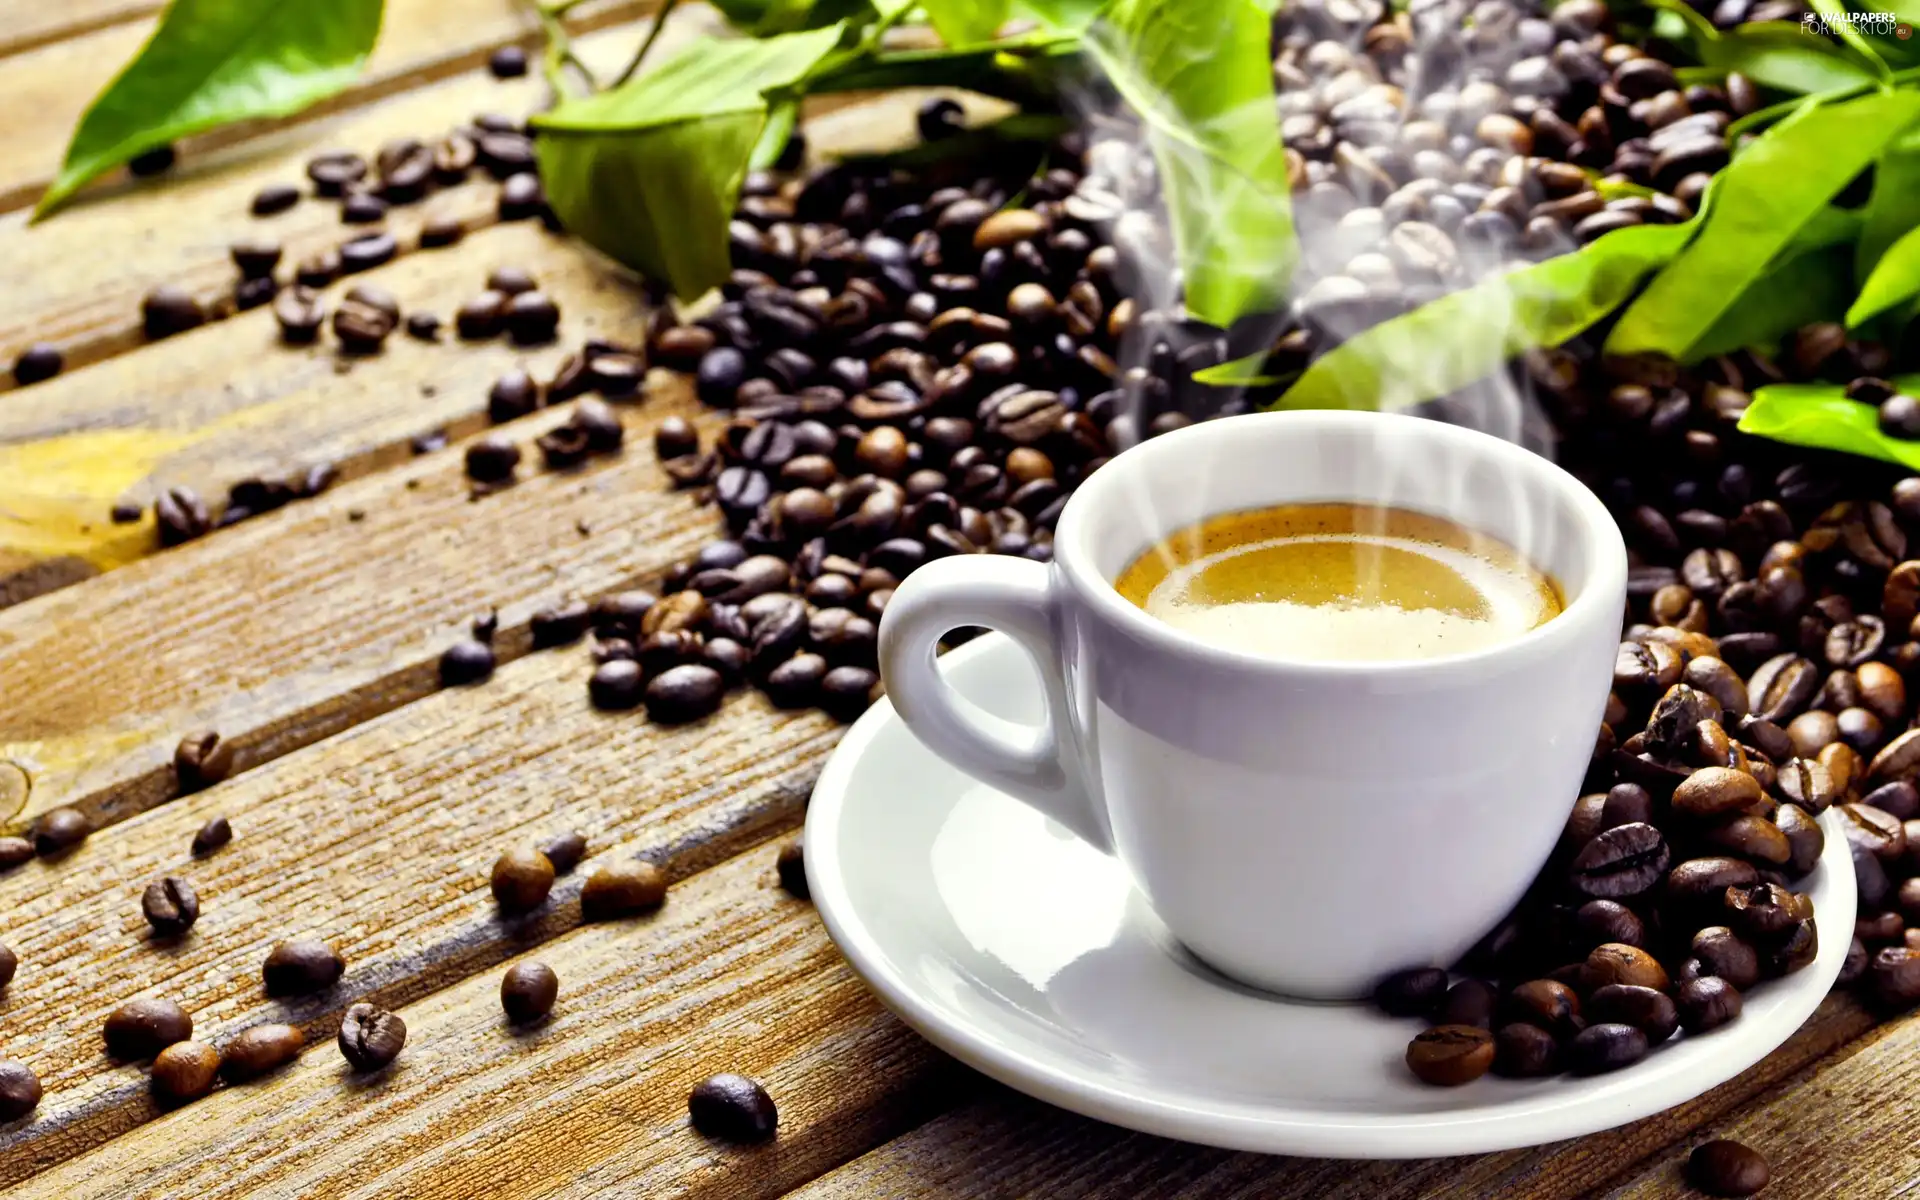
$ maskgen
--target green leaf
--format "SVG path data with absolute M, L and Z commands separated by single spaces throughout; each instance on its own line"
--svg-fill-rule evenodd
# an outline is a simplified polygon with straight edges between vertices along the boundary
M 896 88 L 958 87 L 1021 103 L 1044 103 L 1056 97 L 1062 72 L 1053 68 L 1079 55 L 1079 38 L 1049 33 L 1018 40 L 1010 40 L 959 49 L 947 48 L 890 52 L 846 57 L 846 61 L 830 63 L 808 81 L 808 92 L 886 90 Z
M 1238 359 L 1232 360 L 1193 372 L 1191 378 L 1195 381 L 1209 386 L 1237 388 L 1275 386 L 1287 383 L 1293 376 L 1279 376 L 1267 374 L 1264 369 L 1268 354 L 1263 351 Z
M 949 47 L 961 47 L 991 41 L 1010 15 L 1010 0 L 921 0 L 921 5 L 934 28 Z
M 1515 356 L 1535 347 L 1558 344 L 1576 336 L 1618 308 L 1651 271 L 1672 260 L 1695 234 L 1699 219 L 1680 225 L 1647 225 L 1614 231 L 1571 253 L 1502 275 L 1433 301 L 1360 334 L 1315 361 L 1274 407 L 1392 409 L 1439 397 L 1487 377 Z
M 1254 0 L 1115 0 L 1087 34 L 1088 47 L 1118 91 L 1143 118 L 1157 163 L 1184 280 L 1186 309 L 1197 318 L 1225 328 L 1244 315 L 1276 309 L 1282 303 L 1297 253 L 1268 47 L 1271 23 L 1266 10 Z
M 1796 446 L 1839 451 L 1899 464 L 1920 471 L 1920 443 L 1889 438 L 1879 430 L 1877 409 L 1871 405 L 1846 398 L 1842 385 L 1804 384 L 1780 384 L 1758 388 L 1737 427 L 1743 432 Z M 1894 381 L 1903 391 L 1913 395 L 1920 386 L 1920 376 L 1903 376 Z
M 1748 23 L 1722 32 L 1683 0 L 1651 0 L 1652 4 L 1685 26 L 1688 39 L 1703 65 L 1725 72 L 1738 72 L 1763 85 L 1792 93 L 1807 94 L 1875 83 L 1882 75 L 1847 49 L 1813 35 L 1799 25 L 1783 21 Z
M 1789 254 L 1758 277 L 1700 340 L 1691 356 L 1702 359 L 1747 348 L 1773 349 L 1790 333 L 1810 323 L 1841 320 L 1853 296 L 1850 281 L 1851 245 L 1832 245 Z
M 724 280 L 729 270 L 727 228 L 749 160 L 770 117 L 766 94 L 793 87 L 840 43 L 845 27 L 838 24 L 824 29 L 764 39 L 711 40 L 691 45 L 616 89 L 564 103 L 533 118 L 541 174 L 550 204 L 566 229 L 618 260 L 669 285 L 681 299 L 692 299 Z
M 1013 0 L 1013 11 L 1018 15 L 1033 18 L 1052 30 L 1077 34 L 1084 32 L 1099 15 L 1104 6 L 1104 0 Z
M 1865 211 L 1865 224 L 1858 242 L 1853 276 L 1862 287 L 1887 249 L 1908 231 L 1920 226 L 1920 148 L 1908 139 L 1888 150 L 1875 167 L 1874 189 Z
M 771 168 L 780 158 L 790 140 L 799 118 L 799 101 L 793 98 L 785 98 L 772 105 L 766 122 L 749 157 L 749 170 L 763 170 Z
M 378 37 L 383 0 L 174 0 L 139 53 L 92 103 L 77 126 L 60 171 L 35 208 L 36 219 L 51 212 L 87 182 L 140 154 L 192 134 L 241 121 L 290 115 L 342 89 L 355 78 Z
M 1856 328 L 1920 295 L 1920 226 L 1916 226 L 1894 243 L 1880 259 L 1845 317 L 1849 328 Z
M 1920 114 L 1920 92 L 1882 92 L 1839 104 L 1810 106 L 1773 127 L 1748 146 L 1715 180 L 1716 202 L 1695 240 L 1651 282 L 1614 328 L 1606 347 L 1613 354 L 1657 353 L 1685 361 L 1720 318 L 1806 226 L 1821 215 L 1830 201 Z

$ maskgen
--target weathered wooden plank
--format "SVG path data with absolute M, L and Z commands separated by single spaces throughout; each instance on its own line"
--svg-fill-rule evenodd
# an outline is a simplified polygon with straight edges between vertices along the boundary
M 0 1185 L 156 1115 L 139 1068 L 104 1060 L 98 1038 L 106 1014 L 133 995 L 170 996 L 194 1013 L 197 1028 L 218 1040 L 246 1025 L 286 1016 L 327 1037 L 346 1004 L 364 995 L 395 1005 L 412 1001 L 577 925 L 579 882 L 598 863 L 642 853 L 680 878 L 798 822 L 819 761 L 838 737 L 838 725 L 818 713 L 777 714 L 758 696 L 740 695 L 709 721 L 669 730 L 633 714 L 602 714 L 587 703 L 587 649 L 581 646 L 521 657 L 480 687 L 446 691 L 94 836 L 66 859 L 35 863 L 0 879 L 5 939 L 21 958 L 20 972 L 5 993 L 0 1052 L 32 1064 L 49 1092 L 32 1122 L 0 1135 Z M 503 920 L 488 895 L 488 869 L 502 851 L 571 827 L 587 835 L 591 858 L 531 917 Z M 296 1003 L 269 1002 L 261 994 L 259 964 L 274 941 L 313 935 L 331 942 L 349 962 L 344 982 L 323 997 Z M 195 880 L 203 915 L 178 945 L 150 943 L 138 905 L 143 884 L 168 872 Z M 187 854 L 192 833 L 213 815 L 227 815 L 236 833 L 229 847 L 196 862 Z M 626 927 L 627 958 L 642 963 L 656 950 L 644 930 Z M 723 973 L 742 987 L 756 987 L 766 971 L 742 961 Z M 740 871 L 771 879 L 771 847 Z
M 0 124 L 0 212 L 32 203 L 57 171 L 69 135 L 90 101 L 135 54 L 154 28 L 153 19 L 115 24 L 81 36 L 61 39 L 13 56 L 0 73 L 0 102 L 8 112 L 33 116 Z M 519 0 L 393 0 L 387 6 L 380 40 L 361 77 L 349 89 L 290 120 L 304 121 L 479 67 L 499 45 L 517 42 L 534 45 L 538 27 L 529 5 Z M 595 0 L 568 13 L 568 27 L 582 32 L 629 20 L 653 8 L 651 0 Z M 181 149 L 188 159 L 209 147 L 234 144 L 269 126 L 254 123 L 212 132 L 189 140 Z
M 437 137 L 483 110 L 521 115 L 542 100 L 546 86 L 535 77 L 500 82 L 478 68 L 323 120 L 262 136 L 243 144 L 187 158 L 164 183 L 123 188 L 94 202 L 78 204 L 45 223 L 29 226 L 26 211 L 0 216 L 0 259 L 9 263 L 8 288 L 0 291 L 0 358 L 34 340 L 60 345 L 71 366 L 85 364 L 141 344 L 139 301 L 157 283 L 176 283 L 209 304 L 230 296 L 236 275 L 227 248 L 241 236 L 268 236 L 283 242 L 282 279 L 299 259 L 365 229 L 340 223 L 337 202 L 308 200 L 270 218 L 250 217 L 251 196 L 266 182 L 305 184 L 304 163 L 321 149 L 350 149 L 371 157 L 383 142 L 400 136 Z M 475 228 L 495 220 L 496 188 L 476 171 L 474 181 L 391 211 L 386 226 L 409 249 L 426 214 L 446 214 Z M 575 47 L 596 69 L 613 67 L 630 55 L 639 24 L 583 38 Z M 717 13 L 698 4 L 677 9 L 655 54 L 711 34 L 719 27 Z M 11 374 L 0 374 L 0 387 L 11 386 Z M 0 96 L 5 94 L 6 72 L 0 70 Z
M 346 1197 L 655 1196 L 772 1197 L 897 1132 L 963 1092 L 965 1077 L 879 1008 L 838 959 L 813 913 L 772 887 L 763 850 L 682 883 L 654 918 L 579 929 L 533 953 L 556 970 L 562 984 L 554 1018 L 536 1031 L 515 1033 L 500 1019 L 497 971 L 488 970 L 400 1011 L 410 1030 L 407 1048 L 395 1067 L 367 1081 L 351 1076 L 332 1045 L 312 1046 L 295 1066 L 270 1081 L 221 1091 L 18 1185 L 10 1195 L 59 1198 L 278 1195 Z M 724 1147 L 687 1129 L 684 1098 L 693 1083 L 723 1069 L 761 1077 L 780 1105 L 780 1136 L 761 1148 Z
M 1090 1200 L 1152 1196 L 1159 1200 L 1225 1200 L 1229 1197 L 1397 1200 L 1419 1197 L 1510 1197 L 1516 1200 L 1561 1200 L 1583 1195 L 1619 1170 L 1774 1086 L 1867 1028 L 1870 1020 L 1853 1002 L 1835 996 L 1779 1051 L 1735 1079 L 1690 1103 L 1620 1129 L 1530 1150 L 1455 1159 L 1379 1162 L 1280 1158 L 1197 1147 L 1126 1131 L 1064 1112 L 997 1088 L 979 1102 L 931 1122 L 798 1191 L 792 1200 L 857 1200 L 979 1196 Z
M 185 483 L 215 501 L 237 480 L 331 461 L 346 479 L 407 460 L 410 437 L 442 428 L 459 437 L 484 426 L 488 388 L 499 375 L 519 364 L 546 379 L 571 345 L 588 336 L 643 341 L 646 314 L 638 289 L 624 272 L 570 240 L 546 233 L 533 221 L 486 229 L 455 249 L 413 254 L 353 279 L 391 290 L 406 311 L 435 311 L 448 323 L 459 303 L 480 291 L 494 266 L 525 265 L 562 308 L 562 344 L 522 349 L 501 338 L 482 343 L 458 342 L 449 331 L 435 344 L 395 334 L 377 356 L 342 355 L 330 334 L 308 348 L 282 345 L 270 310 L 260 308 L 18 391 L 0 405 L 0 595 L 30 596 L 35 565 L 62 558 L 78 560 L 77 572 L 107 570 L 151 553 L 157 545 L 150 517 L 137 524 L 113 525 L 106 517 L 118 499 L 145 505 L 166 486 Z M 329 289 L 330 306 L 351 283 Z
M 1771 1183 L 1762 1194 L 1771 1197 L 1908 1197 L 1920 1190 L 1920 1110 L 1914 1103 L 1920 1091 L 1920 1017 L 1909 1016 L 1821 1062 L 1786 1086 L 1775 1089 L 1744 1109 L 1700 1128 L 1605 1194 L 1609 1200 L 1653 1200 L 1682 1193 L 1684 1162 L 1694 1146 L 1713 1137 L 1731 1137 L 1763 1152 L 1771 1163 Z
M 716 517 L 668 488 L 648 443 L 651 420 L 696 407 L 681 383 L 658 375 L 622 455 L 562 475 L 524 468 L 519 485 L 474 503 L 457 447 L 358 481 L 96 579 L 0 612 L 0 756 L 20 764 L 34 777 L 32 799 L 21 821 L 56 804 L 72 802 L 106 823 L 164 801 L 175 791 L 170 748 L 190 728 L 215 728 L 232 738 L 243 763 L 259 763 L 434 691 L 437 654 L 469 616 L 499 607 L 503 656 L 526 646 L 525 620 L 540 606 L 645 582 L 713 537 Z M 510 431 L 523 438 L 562 417 L 554 410 L 518 421 Z
M 71 0 L 58 4 L 49 4 L 34 0 L 7 0 L 0 8 L 0 58 L 67 38 L 75 38 L 111 25 L 144 17 L 157 12 L 162 5 L 156 0 Z

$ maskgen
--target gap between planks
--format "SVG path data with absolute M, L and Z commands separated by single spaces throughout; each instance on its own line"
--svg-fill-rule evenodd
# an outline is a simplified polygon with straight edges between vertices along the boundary
M 0 60 L 59 41 L 83 36 L 114 25 L 152 15 L 162 6 L 155 0 L 65 0 L 58 4 L 48 4 L 41 0 L 6 0 L 0 6 Z
M 238 144 L 270 130 L 307 122 L 482 66 L 497 47 L 515 43 L 532 46 L 538 39 L 537 21 L 523 0 L 388 0 L 379 41 L 359 78 L 340 93 L 282 120 L 248 122 L 198 135 L 179 144 L 186 162 L 210 149 Z M 0 213 L 32 205 L 58 170 L 67 140 L 89 103 L 136 54 L 158 22 L 140 19 L 53 41 L 6 58 L 0 73 L 0 99 L 12 113 L 31 113 L 33 118 L 0 124 Z M 583 33 L 640 16 L 655 8 L 654 0 L 598 0 L 570 12 L 564 21 L 571 32 Z

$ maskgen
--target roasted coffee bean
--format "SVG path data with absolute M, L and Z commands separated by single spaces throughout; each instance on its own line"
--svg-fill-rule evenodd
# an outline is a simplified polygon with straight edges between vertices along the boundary
M 204 857 L 227 845 L 232 840 L 232 831 L 227 818 L 223 816 L 212 817 L 194 834 L 189 851 L 195 858 Z
M 17 955 L 10 948 L 0 943 L 0 989 L 4 989 L 11 981 L 17 971 L 18 963 Z
M 528 56 L 525 48 L 517 45 L 507 45 L 494 50 L 488 61 L 489 72 L 497 79 L 515 78 L 526 75 L 528 68 Z
M 1703 766 L 1676 787 L 1671 801 L 1674 809 L 1692 816 L 1720 816 L 1734 812 L 1744 812 L 1762 805 L 1766 796 L 1759 781 L 1744 772 L 1723 766 Z
M 1818 668 L 1808 659 L 1792 654 L 1782 654 L 1763 663 L 1748 682 L 1748 692 L 1753 713 L 1775 723 L 1783 722 L 1803 710 L 1812 699 L 1820 681 Z
M 666 877 L 658 867 L 648 862 L 635 860 L 622 863 L 611 863 L 596 870 L 585 881 L 580 897 L 583 919 L 590 921 L 609 920 L 653 910 L 663 904 L 667 891 Z
M 341 221 L 347 224 L 374 224 L 385 220 L 389 206 L 386 200 L 374 194 L 361 192 L 348 195 L 341 205 Z
M 663 460 L 672 459 L 696 453 L 699 449 L 698 435 L 692 424 L 678 415 L 668 417 L 655 428 L 654 443 L 657 456 Z
M 104 1038 L 108 1054 L 120 1060 L 151 1059 L 166 1047 L 190 1039 L 194 1028 L 191 1018 L 176 1002 L 155 998 L 140 998 L 122 1005 L 109 1015 L 104 1025 Z
M 1496 1050 L 1494 1035 L 1486 1028 L 1470 1025 L 1445 1024 L 1422 1032 L 1411 1041 L 1405 1056 L 1408 1067 L 1423 1082 L 1439 1086 L 1459 1086 L 1481 1077 L 1493 1066 Z
M 65 364 L 61 351 L 50 343 L 37 342 L 30 345 L 17 356 L 12 369 L 16 384 L 23 386 L 41 382 L 58 374 Z
M 1574 1036 L 1564 1049 L 1564 1058 L 1567 1066 L 1575 1075 L 1592 1075 L 1620 1069 L 1640 1061 L 1649 1051 L 1649 1039 L 1642 1030 L 1628 1024 L 1604 1022 L 1586 1027 Z
M 1509 992 L 1501 1007 L 1501 1019 L 1506 1022 L 1522 1022 L 1534 1025 L 1561 1036 L 1568 1036 L 1582 1025 L 1582 1007 L 1578 995 L 1566 984 L 1548 979 L 1536 979 L 1518 985 Z
M 496 656 L 492 647 L 483 642 L 469 638 L 454 643 L 443 652 L 439 661 L 439 674 L 442 685 L 451 687 L 475 684 L 490 679 L 496 664 Z
M 167 1046 L 156 1054 L 151 1071 L 151 1086 L 156 1095 L 165 1102 L 185 1103 L 204 1096 L 212 1090 L 220 1065 L 220 1054 L 205 1043 L 184 1039 Z
M 1755 944 L 1770 944 L 1789 934 L 1794 924 L 1810 914 L 1810 908 L 1804 899 L 1778 883 L 1764 882 L 1743 886 L 1728 887 L 1725 894 L 1725 908 L 1729 926 L 1742 937 Z
M 12 836 L 2 836 L 0 840 L 0 871 L 10 870 L 23 864 L 34 856 L 35 850 L 34 843 L 26 837 Z
M 407 315 L 404 325 L 407 334 L 417 340 L 429 342 L 437 341 L 441 324 L 440 318 L 431 313 L 415 312 Z
M 1687 1181 L 1696 1189 L 1714 1197 L 1747 1197 L 1759 1192 L 1770 1180 L 1769 1164 L 1763 1155 L 1741 1143 L 1726 1139 L 1715 1139 L 1695 1147 L 1688 1158 L 1686 1170 Z
M 232 745 L 215 731 L 208 730 L 187 734 L 177 745 L 174 756 L 176 774 L 182 792 L 198 790 L 225 780 L 234 770 L 234 754 Z
M 1712 909 L 1720 904 L 1728 887 L 1749 885 L 1758 881 L 1758 872 L 1751 864 L 1738 859 L 1720 856 L 1710 856 L 1690 859 L 1674 867 L 1668 874 L 1665 889 L 1667 897 L 1685 904 Z
M 542 844 L 539 851 L 544 854 L 558 875 L 570 874 L 586 854 L 587 844 L 585 836 L 576 831 L 567 831 L 555 835 Z
M 717 670 L 704 664 L 684 664 L 671 667 L 653 678 L 645 688 L 645 700 L 649 717 L 661 723 L 685 722 L 709 715 L 718 708 L 726 689 L 725 681 Z
M 1729 1023 L 1740 1015 L 1742 1004 L 1741 992 L 1725 980 L 1715 976 L 1705 975 L 1680 983 L 1675 992 L 1675 1002 L 1682 1028 L 1690 1034 L 1701 1034 Z
M 1668 1040 L 1679 1027 L 1680 1019 L 1675 1003 L 1662 991 L 1642 986 L 1611 984 L 1596 989 L 1588 996 L 1584 1009 L 1585 1018 L 1592 1023 L 1615 1023 L 1633 1026 L 1645 1034 L 1650 1045 L 1657 1046 Z
M 257 217 L 274 215 L 289 209 L 297 203 L 300 197 L 300 190 L 292 184 L 271 184 L 263 187 L 255 193 L 250 203 L 250 212 Z
M 1490 984 L 1478 979 L 1463 979 L 1449 987 L 1434 1009 L 1432 1019 L 1435 1025 L 1475 1026 L 1490 1030 L 1500 998 L 1498 992 Z
M 1801 969 L 1813 962 L 1818 950 L 1817 926 L 1809 915 L 1794 924 L 1786 934 L 1764 948 L 1760 955 L 1761 975 L 1769 978 L 1781 976 Z
M 1655 705 L 1646 728 L 1647 741 L 1650 748 L 1672 754 L 1681 750 L 1694 729 L 1702 722 L 1719 720 L 1721 713 L 1718 702 L 1709 695 L 1682 683 L 1671 687 Z
M 805 873 L 803 844 L 801 839 L 797 837 L 781 844 L 776 860 L 776 870 L 782 888 L 797 899 L 810 899 L 810 887 Z
M 229 247 L 229 254 L 243 279 L 252 279 L 271 276 L 283 253 L 280 243 L 271 239 L 250 237 L 234 243 Z
M 1663 991 L 1670 985 L 1668 975 L 1655 958 L 1642 949 L 1618 943 L 1605 943 L 1592 950 L 1585 960 L 1584 978 L 1589 992 L 1609 984 L 1643 986 Z
M 312 289 L 324 288 L 337 280 L 342 273 L 343 265 L 339 251 L 333 247 L 314 252 L 303 260 L 295 267 L 295 284 Z
M 506 294 L 493 290 L 487 290 L 460 305 L 455 314 L 455 326 L 459 336 L 467 340 L 484 340 L 495 336 L 504 329 L 508 300 Z
M 545 902 L 555 879 L 556 867 L 540 849 L 516 848 L 503 853 L 496 861 L 492 869 L 490 886 L 494 899 L 504 913 L 519 914 L 531 911 Z
M 43 1094 L 42 1086 L 36 1074 L 24 1063 L 10 1059 L 0 1059 L 0 1122 L 10 1122 L 26 1116 L 36 1108 Z
M 556 333 L 561 314 L 555 302 L 543 292 L 530 291 L 514 295 L 508 303 L 503 321 L 514 342 L 521 345 L 539 344 L 552 340 Z
M 1630 909 L 1612 900 L 1598 899 L 1584 903 L 1574 912 L 1574 928 L 1586 950 L 1603 943 L 1611 942 L 1640 947 L 1645 945 L 1645 930 L 1640 918 Z
M 318 293 L 310 287 L 297 285 L 278 292 L 273 304 L 273 312 L 283 340 L 290 344 L 305 344 L 314 340 L 326 316 L 326 308 Z
M 148 292 L 142 302 L 142 315 L 144 332 L 151 339 L 165 338 L 197 327 L 206 319 L 202 306 L 193 296 L 182 288 L 171 284 L 161 284 Z
M 331 947 L 318 939 L 300 938 L 275 944 L 263 964 L 263 978 L 267 994 L 274 997 L 299 996 L 323 991 L 335 984 L 344 972 L 344 961 Z
M 332 330 L 346 351 L 357 353 L 370 353 L 376 351 L 398 326 L 400 313 L 397 301 L 391 293 L 382 288 L 361 284 L 350 289 L 332 315 Z
M 168 876 L 150 883 L 142 894 L 142 911 L 154 934 L 159 937 L 176 937 L 186 932 L 197 920 L 200 909 L 197 893 L 189 880 L 175 876 Z
M 1663 837 L 1654 826 L 1636 822 L 1605 830 L 1594 837 L 1576 855 L 1569 868 L 1569 882 L 1577 892 L 1592 898 L 1616 898 L 1641 894 L 1657 884 L 1668 867 L 1670 852 Z
M 361 1002 L 349 1006 L 344 1014 L 336 1040 L 343 1056 L 356 1071 L 369 1072 L 382 1070 L 396 1059 L 405 1045 L 407 1034 L 406 1024 L 398 1015 L 369 1003 Z
M 47 810 L 33 824 L 31 834 L 36 852 L 43 857 L 50 857 L 70 851 L 81 843 L 92 832 L 92 824 L 89 818 L 73 807 L 64 805 Z
M 154 502 L 154 513 L 159 541 L 164 546 L 175 546 L 202 536 L 211 530 L 213 524 L 207 507 L 193 490 L 183 485 L 166 488 Z
M 546 206 L 546 197 L 538 176 L 530 171 L 523 171 L 508 176 L 502 183 L 498 196 L 497 212 L 500 218 L 506 221 L 522 220 L 540 215 Z
M 779 663 L 767 673 L 763 687 L 770 701 L 777 707 L 788 708 L 804 707 L 813 704 L 819 696 L 820 686 L 829 669 L 825 657 L 810 653 L 800 653 Z
M 638 663 L 629 659 L 621 658 L 603 662 L 595 669 L 589 682 L 589 696 L 594 707 L 605 710 L 625 710 L 637 707 L 643 699 L 645 687 L 645 675 Z
M 1699 657 L 1689 661 L 1684 669 L 1683 678 L 1689 686 L 1711 697 L 1720 706 L 1722 723 L 1730 725 L 1746 715 L 1748 704 L 1748 694 L 1746 686 L 1739 676 L 1726 662 L 1714 657 Z
M 671 593 L 649 606 L 640 620 L 639 631 L 646 634 L 696 631 L 706 622 L 710 614 L 711 606 L 706 596 L 691 588 Z
M 503 435 L 489 434 L 469 446 L 465 456 L 466 470 L 469 477 L 478 483 L 500 483 L 511 479 L 521 459 L 520 448 Z
M 529 414 L 540 406 L 539 390 L 531 375 L 520 369 L 514 369 L 496 379 L 489 391 L 488 416 L 494 423 L 503 423 Z
M 397 241 L 392 235 L 384 232 L 372 232 L 357 236 L 341 244 L 338 249 L 342 272 L 354 273 L 378 267 L 394 258 L 398 250 Z
M 1867 848 L 1856 842 L 1849 842 L 1847 847 L 1854 869 L 1854 882 L 1860 909 L 1864 911 L 1874 911 L 1883 908 L 1891 897 L 1892 885 L 1882 861 Z
M 1920 789 L 1905 781 L 1896 781 L 1879 786 L 1862 796 L 1860 803 L 1878 809 L 1903 822 L 1911 820 L 1920 814 Z
M 508 1021 L 515 1025 L 528 1025 L 545 1019 L 550 1013 L 557 998 L 558 980 L 554 971 L 542 962 L 529 960 L 514 964 L 503 974 L 500 992 L 502 1007 Z
M 1759 956 L 1755 949 L 1724 926 L 1713 926 L 1701 930 L 1692 938 L 1691 948 L 1692 956 L 1699 960 L 1708 973 L 1720 977 L 1736 988 L 1744 990 L 1758 982 L 1760 967 Z
M 529 629 L 534 648 L 550 648 L 572 644 L 584 636 L 590 622 L 591 610 L 584 602 L 573 601 L 535 612 L 529 619 Z
M 1762 865 L 1779 865 L 1787 863 L 1791 857 L 1791 845 L 1784 833 L 1768 818 L 1748 815 L 1736 817 L 1716 824 L 1704 831 L 1702 841 L 1708 847 Z
M 1897 946 L 1880 949 L 1870 959 L 1866 975 L 1869 992 L 1880 1005 L 1890 1011 L 1903 1011 L 1920 1003 L 1920 951 L 1908 946 Z
M 1847 987 L 1855 984 L 1865 978 L 1869 962 L 1869 951 L 1857 936 L 1850 940 L 1848 951 L 1835 981 L 1837 986 Z
M 1423 967 L 1403 970 L 1386 977 L 1374 988 L 1373 999 L 1377 1006 L 1389 1015 L 1401 1017 L 1426 1017 L 1436 1009 L 1448 991 L 1448 976 L 1446 970 L 1435 967 Z
M 1543 1029 L 1527 1023 L 1511 1023 L 1501 1027 L 1494 1035 L 1495 1052 L 1491 1068 L 1494 1074 L 1510 1078 L 1533 1078 L 1556 1074 L 1559 1069 L 1559 1048 L 1555 1036 Z
M 708 1137 L 728 1142 L 745 1143 L 764 1141 L 774 1135 L 778 1120 L 777 1110 L 773 1100 L 758 1082 L 737 1074 L 720 1074 L 705 1080 L 691 1091 L 688 1103 L 691 1122 L 696 1131 Z
M 350 185 L 355 184 L 366 176 L 368 169 L 365 159 L 350 152 L 336 151 L 320 154 L 309 160 L 306 166 L 306 173 L 315 186 L 316 194 L 325 197 L 340 197 Z
M 265 1075 L 293 1061 L 304 1046 L 304 1037 L 296 1026 L 280 1023 L 267 1023 L 249 1028 L 230 1040 L 221 1052 L 221 1072 L 231 1083 L 245 1082 Z
M 1857 845 L 1885 861 L 1899 861 L 1906 851 L 1906 841 L 1902 822 L 1884 811 L 1863 803 L 1840 804 L 1841 826 L 1850 843 Z
M 880 677 L 873 669 L 857 666 L 837 666 L 827 671 L 819 682 L 819 705 L 829 714 L 843 721 L 851 721 L 864 712 L 871 702 Z
M 1800 758 L 1791 758 L 1777 767 L 1776 790 L 1783 799 L 1799 805 L 1814 814 L 1822 813 L 1839 798 L 1839 790 L 1835 785 L 1831 774 L 1821 762 Z

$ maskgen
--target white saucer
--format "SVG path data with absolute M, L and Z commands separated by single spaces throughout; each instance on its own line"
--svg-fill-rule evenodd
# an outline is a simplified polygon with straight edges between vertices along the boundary
M 1706 1036 L 1676 1038 L 1638 1065 L 1606 1076 L 1518 1081 L 1487 1077 L 1455 1090 L 1423 1086 L 1403 1066 L 1406 1043 L 1421 1026 L 1356 1005 L 1291 1003 L 1228 983 L 1182 950 L 1146 906 L 1120 866 L 1008 797 L 969 779 L 922 748 L 883 701 L 851 727 L 813 791 L 805 832 L 806 864 L 813 898 L 836 944 L 889 1007 L 940 1048 L 1008 1085 L 1073 1111 L 1144 1132 L 1235 1149 L 1346 1158 L 1405 1158 L 1478 1153 L 1539 1144 L 1619 1126 L 1688 1100 L 1741 1072 L 1787 1039 L 1819 1005 L 1842 965 L 1853 929 L 1855 897 L 1845 840 L 1829 821 L 1826 854 L 1808 883 L 1815 901 L 1821 948 L 1812 966 L 1752 991 L 1738 1020 Z M 942 657 L 942 665 L 962 692 L 997 716 L 1034 723 L 1040 715 L 1037 677 L 1017 646 L 991 634 Z

